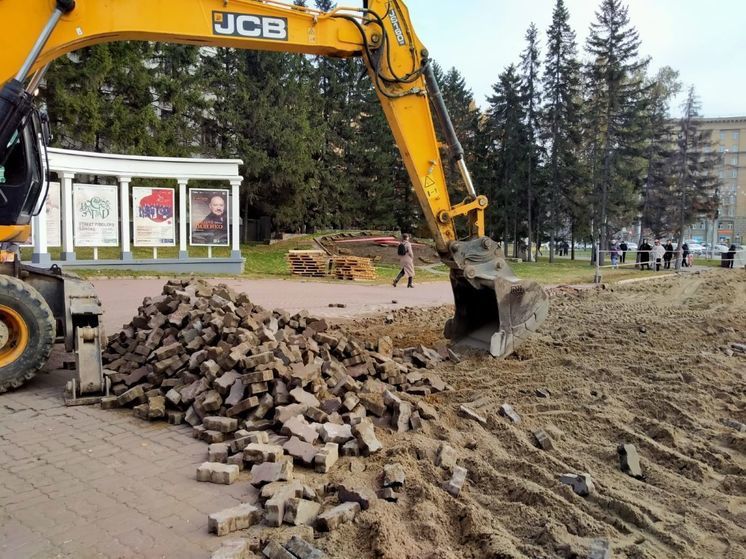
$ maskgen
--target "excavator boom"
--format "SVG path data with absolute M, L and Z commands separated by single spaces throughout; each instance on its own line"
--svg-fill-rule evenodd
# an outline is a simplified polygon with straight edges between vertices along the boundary
M 538 284 L 517 279 L 498 253 L 497 245 L 483 234 L 487 197 L 477 194 L 465 165 L 463 155 L 435 79 L 428 53 L 413 30 L 407 8 L 401 0 L 366 0 L 361 8 L 338 7 L 328 12 L 267 0 L 55 0 L 1 0 L 0 18 L 5 24 L 0 40 L 0 83 L 6 83 L 0 95 L 0 165 L 12 164 L 13 158 L 34 161 L 34 149 L 43 151 L 43 134 L 27 131 L 34 119 L 33 92 L 48 64 L 69 52 L 99 43 L 126 40 L 157 41 L 343 57 L 363 57 L 441 258 L 450 269 L 456 307 L 456 314 L 446 327 L 446 335 L 459 342 L 484 348 L 497 356 L 508 355 L 522 339 L 542 322 L 548 307 L 548 297 Z M 28 164 L 25 173 L 5 173 L 16 180 L 0 185 L 0 240 L 18 237 L 42 201 L 46 191 L 39 184 L 42 155 L 37 154 L 36 176 Z M 451 154 L 462 174 L 465 196 L 462 202 L 451 204 L 430 107 L 440 123 Z M 465 222 L 466 238 L 458 239 L 456 223 Z

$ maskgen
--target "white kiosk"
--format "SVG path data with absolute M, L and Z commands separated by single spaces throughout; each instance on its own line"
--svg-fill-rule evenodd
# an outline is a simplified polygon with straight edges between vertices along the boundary
M 50 148 L 48 152 L 50 170 L 58 175 L 60 184 L 61 218 L 61 247 L 60 260 L 52 262 L 47 243 L 47 222 L 43 212 L 33 219 L 34 241 L 32 263 L 42 266 L 56 264 L 66 268 L 106 268 L 179 272 L 242 273 L 243 265 L 239 242 L 239 188 L 243 179 L 239 174 L 240 159 L 202 159 L 135 156 L 97 153 Z M 75 254 L 73 192 L 73 185 L 76 175 L 112 176 L 117 178 L 119 199 L 119 236 L 120 258 L 115 260 L 77 260 Z M 130 184 L 133 178 L 176 179 L 178 186 L 178 211 L 174 214 L 178 224 L 179 258 L 134 259 L 131 250 Z M 189 217 L 187 211 L 188 189 L 190 181 L 225 181 L 230 185 L 229 223 L 230 229 L 228 243 L 232 249 L 229 257 L 210 257 L 212 248 L 208 247 L 208 258 L 189 258 L 188 241 Z

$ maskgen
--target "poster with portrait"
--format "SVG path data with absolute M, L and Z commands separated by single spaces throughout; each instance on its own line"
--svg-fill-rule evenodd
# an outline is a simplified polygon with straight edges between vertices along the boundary
M 75 183 L 73 189 L 74 245 L 80 247 L 97 247 L 118 246 L 119 242 L 118 195 L 118 185 L 94 185 Z
M 47 230 L 47 247 L 54 247 L 61 246 L 61 222 L 60 199 L 60 182 L 50 182 L 47 196 L 43 209 L 42 218 L 46 220 Z M 31 225 L 32 230 L 28 240 L 20 245 L 24 247 L 32 247 L 35 243 L 35 232 L 32 220 Z
M 190 237 L 190 244 L 196 246 L 229 246 L 229 198 L 227 189 L 189 189 Z
M 132 187 L 133 209 L 133 243 L 135 247 L 154 247 L 175 246 L 176 242 L 175 221 L 175 190 L 170 188 Z

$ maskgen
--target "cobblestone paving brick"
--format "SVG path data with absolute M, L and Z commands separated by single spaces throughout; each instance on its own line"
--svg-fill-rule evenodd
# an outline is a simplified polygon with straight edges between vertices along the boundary
M 122 410 L 101 410 L 98 406 L 66 407 L 63 400 L 63 386 L 72 375 L 71 371 L 55 370 L 49 375 L 41 373 L 19 390 L 0 395 L 0 559 L 60 557 L 82 559 L 103 557 L 130 558 L 204 558 L 220 546 L 219 539 L 207 532 L 207 515 L 217 508 L 228 508 L 247 501 L 247 483 L 224 486 L 197 483 L 194 479 L 195 468 L 207 459 L 207 445 L 191 437 L 191 430 L 187 427 L 145 422 Z

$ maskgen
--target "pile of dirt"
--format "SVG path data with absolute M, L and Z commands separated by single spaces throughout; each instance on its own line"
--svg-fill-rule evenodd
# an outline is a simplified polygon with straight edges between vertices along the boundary
M 546 323 L 514 356 L 502 361 L 470 354 L 459 363 L 445 363 L 436 369 L 455 390 L 427 397 L 441 415 L 418 432 L 398 434 L 361 474 L 375 488 L 382 467 L 393 460 L 404 465 L 407 482 L 397 505 L 381 502 L 318 543 L 332 558 L 451 559 L 511 557 L 554 558 L 584 557 L 609 547 L 614 558 L 742 558 L 746 551 L 746 355 L 736 350 L 746 337 L 746 277 L 738 271 L 717 270 L 610 288 L 584 291 L 556 291 Z M 347 331 L 372 340 L 384 331 L 395 339 L 437 339 L 451 310 L 411 310 L 342 326 Z M 442 489 L 451 474 L 436 465 L 438 449 L 444 442 L 458 451 L 458 464 L 468 469 L 467 482 L 457 499 Z M 621 471 L 617 448 L 620 443 L 634 444 L 640 457 L 642 480 Z M 596 490 L 584 498 L 559 481 L 559 474 L 589 472 Z M 498 414 L 502 403 L 510 403 L 523 420 L 516 424 Z M 461 404 L 468 404 L 486 419 L 485 425 L 457 413 Z M 551 451 L 539 448 L 533 432 L 542 428 L 554 443 Z M 343 480 L 343 468 L 335 474 Z

